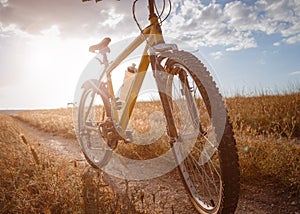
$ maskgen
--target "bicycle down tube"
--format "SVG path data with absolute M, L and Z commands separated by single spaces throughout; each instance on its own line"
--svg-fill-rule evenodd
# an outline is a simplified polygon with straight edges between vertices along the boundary
M 117 121 L 122 128 L 122 130 L 126 130 L 133 108 L 136 102 L 137 97 L 140 90 L 148 68 L 150 63 L 150 57 L 148 53 L 149 48 L 155 45 L 164 43 L 163 37 L 160 28 L 158 21 L 158 18 L 155 16 L 150 18 L 151 25 L 144 29 L 141 33 L 121 54 L 109 65 L 104 73 L 109 76 L 112 71 L 127 57 L 144 42 L 147 41 L 144 49 L 143 54 L 140 60 L 137 73 L 138 73 L 134 80 L 132 84 L 124 105 L 122 114 L 119 117 L 116 108 L 116 101 L 113 88 L 112 83 L 108 81 L 108 86 L 109 92 L 112 97 L 112 102 L 114 119 Z M 100 78 L 102 78 L 102 74 Z

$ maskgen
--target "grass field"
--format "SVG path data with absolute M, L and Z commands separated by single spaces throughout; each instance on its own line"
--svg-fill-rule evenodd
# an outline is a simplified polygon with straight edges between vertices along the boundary
M 35 212 L 54 213 L 62 210 L 76 212 L 80 212 L 82 204 L 82 181 L 79 175 L 83 173 L 84 168 L 79 165 L 73 166 L 67 159 L 55 157 L 37 147 L 34 136 L 27 136 L 13 118 L 24 121 L 44 131 L 67 138 L 75 139 L 72 120 L 72 108 L 67 109 L 41 110 L 21 112 L 12 117 L 7 115 L 0 115 L 0 149 L 1 153 L 0 172 L 0 212 L 24 212 L 28 213 Z M 300 194 L 300 104 L 300 93 L 296 94 L 253 97 L 238 97 L 226 99 L 226 103 L 233 125 L 239 153 L 242 181 L 257 180 L 271 178 L 285 186 L 294 194 Z M 149 129 L 149 122 L 140 115 L 148 115 L 147 111 L 160 108 L 156 106 L 139 104 L 134 116 L 135 126 L 141 132 Z M 107 198 L 102 198 L 101 201 L 106 204 L 107 209 L 117 209 L 120 200 L 128 200 L 112 194 Z M 163 146 L 156 144 L 139 153 L 132 153 L 139 157 L 147 153 L 163 151 Z M 104 185 L 99 181 L 90 181 L 95 186 Z M 126 153 L 126 149 L 140 149 L 123 147 L 121 152 Z M 111 192 L 109 188 L 101 189 L 105 192 Z M 131 209 L 130 202 L 128 206 L 122 211 Z M 108 195 L 97 192 L 98 195 Z M 167 139 L 159 139 L 164 142 Z

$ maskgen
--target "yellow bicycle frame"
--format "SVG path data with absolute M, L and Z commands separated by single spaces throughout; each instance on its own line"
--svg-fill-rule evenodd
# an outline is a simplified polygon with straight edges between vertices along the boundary
M 150 25 L 144 29 L 138 37 L 130 44 L 128 46 L 115 60 L 106 67 L 104 74 L 106 74 L 109 93 L 112 97 L 111 96 L 112 104 L 112 112 L 114 116 L 114 120 L 119 123 L 122 128 L 122 130 L 126 130 L 132 111 L 136 102 L 137 97 L 140 90 L 147 70 L 150 63 L 150 56 L 148 52 L 149 48 L 154 46 L 158 44 L 165 44 L 163 37 L 158 18 L 154 16 L 149 19 L 150 21 Z M 116 101 L 113 87 L 110 74 L 125 58 L 147 40 L 147 42 L 142 55 L 138 68 L 138 74 L 133 82 L 125 103 L 124 109 L 120 118 L 116 109 Z

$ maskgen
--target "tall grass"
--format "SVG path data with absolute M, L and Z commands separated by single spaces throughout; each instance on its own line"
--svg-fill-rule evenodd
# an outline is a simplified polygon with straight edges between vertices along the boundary
M 0 115 L 0 149 L 1 153 L 0 172 L 0 213 L 45 213 L 66 211 L 71 208 L 73 210 L 80 210 L 80 204 L 75 202 L 80 200 L 80 190 L 76 189 L 80 184 L 80 180 L 75 178 L 80 176 L 80 172 L 74 169 L 66 166 L 70 165 L 69 161 L 62 158 L 57 158 L 47 151 L 41 151 L 38 147 L 38 143 L 34 141 L 32 137 L 24 134 L 22 129 L 11 117 L 4 115 Z
M 300 193 L 300 145 L 299 141 L 300 133 L 300 92 L 287 95 L 267 95 L 256 97 L 238 97 L 226 99 L 226 102 L 233 125 L 239 153 L 241 173 L 243 179 L 251 180 L 252 178 L 261 179 L 268 177 L 274 179 L 291 188 L 296 192 Z
M 236 136 L 239 149 L 240 163 L 243 177 L 248 178 L 259 173 L 264 176 L 271 176 L 281 181 L 288 186 L 292 185 L 296 188 L 300 189 L 300 182 L 292 179 L 300 176 L 300 160 L 299 147 L 297 143 L 300 136 L 300 92 L 286 95 L 267 95 L 256 97 L 236 97 L 226 99 L 226 103 Z M 28 122 L 44 131 L 74 138 L 71 109 L 59 109 L 55 110 L 31 111 L 18 114 L 17 118 Z M 117 152 L 128 157 L 136 159 L 146 159 L 155 157 L 165 152 L 168 148 L 167 138 L 162 137 L 155 143 L 146 146 L 142 146 L 134 144 L 126 145 L 120 145 Z M 137 131 L 141 133 L 149 131 L 150 125 L 147 117 L 155 111 L 161 112 L 162 108 L 159 102 L 142 102 L 137 104 L 132 116 L 132 127 Z
M 112 192 L 99 177 L 97 173 L 91 173 L 87 180 L 82 180 L 85 173 L 84 166 L 71 163 L 65 159 L 58 158 L 48 154 L 47 151 L 41 151 L 29 136 L 24 135 L 28 142 L 27 146 L 22 139 L 22 131 L 11 117 L 5 116 L 0 116 L 0 127 L 1 159 L 0 166 L 1 173 L 0 188 L 0 210 L 19 212 L 25 211 L 32 212 L 55 212 L 62 209 L 68 211 L 72 206 L 72 212 L 81 212 L 83 208 L 83 193 L 90 189 L 83 185 L 85 181 L 91 184 L 90 190 L 96 187 L 97 191 L 91 192 L 97 198 L 91 199 L 99 203 L 108 210 L 119 209 L 119 213 L 125 210 L 129 212 L 146 213 L 145 209 L 140 211 L 134 210 L 133 205 L 138 199 L 130 196 L 120 196 Z M 242 181 L 271 178 L 284 185 L 296 194 L 300 194 L 300 148 L 299 144 L 300 130 L 300 93 L 295 93 L 287 95 L 266 95 L 258 97 L 241 97 L 227 98 L 226 103 L 233 125 L 239 153 Z M 19 113 L 16 117 L 31 124 L 44 131 L 70 138 L 74 138 L 72 119 L 72 109 L 58 109 L 54 110 L 31 111 Z M 151 146 L 127 145 L 120 145 L 118 152 L 126 156 L 139 159 L 152 158 L 161 154 L 167 147 L 167 138 L 159 138 L 159 141 Z M 132 127 L 142 133 L 150 130 L 149 121 L 144 117 L 154 111 L 161 111 L 161 107 L 158 102 L 152 103 L 138 103 L 137 108 L 133 113 L 133 122 Z M 128 204 L 120 209 L 120 204 Z M 34 159 L 34 152 L 38 155 Z M 140 205 L 142 199 L 139 197 Z M 104 193 L 109 193 L 106 197 Z
M 24 111 L 14 116 L 18 119 L 28 123 L 37 128 L 46 132 L 51 133 L 54 135 L 59 135 L 67 138 L 71 138 L 75 139 L 76 137 L 74 132 L 74 128 L 72 118 L 72 108 L 60 108 L 62 109 L 44 110 Z
M 279 95 L 269 96 L 271 95 L 256 97 L 242 97 L 228 98 L 226 101 L 229 110 L 230 118 L 232 119 L 234 127 L 236 132 L 249 133 L 255 135 L 261 135 L 259 134 L 267 135 L 271 134 L 278 138 L 285 137 L 290 138 L 296 137 L 300 137 L 300 93 L 294 93 L 296 94 L 284 95 Z
M 90 166 L 86 166 L 85 162 L 80 161 L 75 162 L 63 157 L 58 156 L 50 151 L 46 151 L 39 147 L 42 142 L 36 141 L 34 137 L 24 133 L 22 128 L 10 116 L 4 115 L 0 115 L 0 152 L 1 156 L 0 167 L 0 213 L 141 213 L 136 210 L 132 199 L 126 195 L 114 193 L 110 187 L 106 184 L 102 178 L 102 174 L 98 171 L 92 170 Z M 142 213 L 147 213 L 146 209 Z

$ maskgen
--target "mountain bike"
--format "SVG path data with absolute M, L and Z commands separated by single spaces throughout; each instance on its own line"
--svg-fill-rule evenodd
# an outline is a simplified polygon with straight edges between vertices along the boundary
M 166 44 L 161 27 L 163 22 L 169 16 L 171 9 L 171 1 L 163 0 L 163 11 L 158 11 L 155 0 L 148 0 L 149 25 L 142 29 L 135 16 L 135 7 L 137 0 L 135 0 L 132 7 L 135 21 L 141 33 L 112 61 L 108 61 L 110 37 L 105 38 L 99 43 L 90 47 L 89 51 L 98 54 L 96 58 L 103 69 L 99 71 L 99 78 L 86 80 L 82 85 L 82 93 L 77 113 L 77 120 L 76 131 L 84 156 L 91 166 L 101 169 L 110 163 L 112 155 L 116 152 L 120 143 L 131 143 L 133 132 L 127 129 L 130 118 L 137 102 L 137 98 L 147 72 L 152 72 L 158 92 L 159 98 L 163 111 L 166 128 L 165 134 L 175 159 L 183 182 L 193 204 L 200 213 L 233 213 L 237 205 L 239 194 L 239 179 L 240 175 L 236 145 L 231 125 L 223 99 L 207 67 L 195 56 L 191 53 L 178 49 L 177 44 Z M 118 71 L 118 66 L 134 51 L 142 44 L 146 44 L 138 65 L 129 66 L 126 73 L 134 78 L 125 78 L 120 93 L 118 94 L 112 80 L 112 75 Z M 170 11 L 162 21 L 162 15 L 168 3 Z

